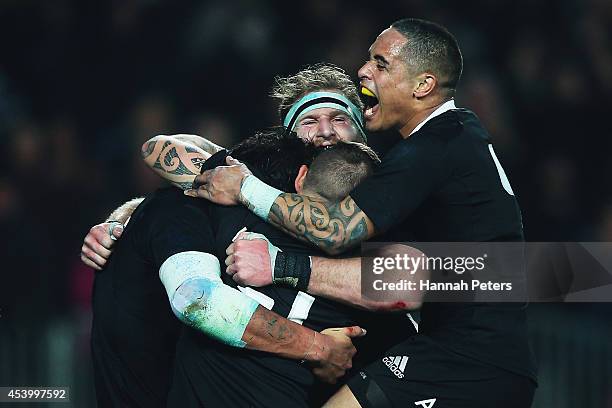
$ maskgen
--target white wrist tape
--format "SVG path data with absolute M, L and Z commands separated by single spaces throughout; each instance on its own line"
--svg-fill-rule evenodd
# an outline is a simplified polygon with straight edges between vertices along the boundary
M 261 218 L 267 221 L 270 210 L 276 199 L 283 192 L 266 184 L 253 175 L 247 175 L 242 184 L 240 192 L 244 202 L 248 207 L 252 211 Z

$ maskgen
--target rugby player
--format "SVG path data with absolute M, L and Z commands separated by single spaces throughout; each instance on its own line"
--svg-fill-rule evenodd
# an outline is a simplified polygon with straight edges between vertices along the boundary
M 282 123 L 292 106 L 301 98 L 323 93 L 332 97 L 303 112 L 300 122 L 295 123 L 295 132 L 301 139 L 320 147 L 324 147 L 342 141 L 366 142 L 361 112 L 363 105 L 357 93 L 357 89 L 349 76 L 340 68 L 331 64 L 320 63 L 303 69 L 293 75 L 285 77 L 277 77 L 271 96 L 279 101 L 278 113 Z M 142 147 L 142 153 L 145 163 L 161 176 L 178 187 L 185 189 L 191 188 L 195 176 L 199 175 L 201 167 L 206 159 L 225 148 L 200 136 L 181 134 L 179 135 L 159 135 L 144 143 Z M 93 226 L 84 241 L 81 251 L 81 260 L 93 269 L 100 270 L 110 256 L 113 239 L 120 238 L 123 228 L 123 223 L 129 218 L 129 214 L 143 199 L 137 198 L 120 207 L 109 216 L 106 222 Z
M 311 109 L 303 109 L 295 115 L 295 130 L 299 136 L 320 146 L 326 146 L 341 140 L 363 140 L 364 136 L 359 122 L 355 123 L 355 116 L 360 116 L 360 112 L 354 107 L 361 105 L 354 86 L 346 74 L 336 67 L 321 64 L 301 71 L 294 76 L 278 79 L 273 95 L 280 99 L 280 113 L 286 119 L 287 114 L 298 100 L 310 95 L 311 99 L 305 99 L 306 103 L 313 101 L 310 105 Z M 196 136 L 182 135 L 174 137 L 159 136 L 146 143 L 143 147 L 143 155 L 147 163 L 162 175 L 180 187 L 190 186 L 201 163 L 222 148 Z M 110 254 L 109 250 L 113 243 L 109 236 L 119 237 L 116 226 L 113 230 L 113 224 L 102 224 L 91 229 L 84 244 L 82 257 L 86 263 L 97 269 L 104 265 Z M 325 177 L 318 177 L 318 181 L 310 181 L 313 186 L 318 185 L 324 196 L 337 189 L 345 182 L 353 182 L 354 172 L 347 168 L 331 167 L 327 166 Z M 386 327 L 400 327 L 402 330 L 393 330 L 393 334 L 403 338 L 414 333 L 412 326 L 407 327 L 402 321 L 407 320 L 402 315 L 400 324 L 397 319 L 383 323 L 385 319 L 376 318 L 376 323 L 387 326 L 382 330 L 374 331 L 375 335 L 385 338 L 375 346 L 367 348 L 367 352 L 379 354 L 382 344 L 391 342 L 396 336 L 389 336 Z M 111 219 L 126 219 L 130 211 L 125 214 L 115 213 Z M 339 197 L 345 195 L 350 191 L 345 187 L 335 194 Z M 373 356 L 360 352 L 361 360 L 366 361 Z M 326 95 L 317 95 L 313 98 L 313 91 L 328 91 Z M 349 180 L 338 181 L 338 174 L 345 174 Z M 332 312 L 335 307 L 345 313 L 341 306 L 336 305 L 331 310 L 330 316 L 339 315 Z M 318 301 L 311 310 L 316 317 L 318 308 Z M 333 183 L 333 188 L 325 188 L 325 181 Z M 318 327 L 328 327 L 333 320 L 328 317 L 327 324 Z M 310 320 L 305 324 L 317 324 L 316 320 Z M 315 172 L 310 175 L 311 180 L 315 180 Z M 215 217 L 215 219 L 225 219 L 233 217 Z M 346 94 L 348 98 L 338 98 Z M 369 338 L 374 337 L 371 330 Z M 327 313 L 318 313 L 320 317 Z
M 195 178 L 199 188 L 186 193 L 227 205 L 242 203 L 263 219 L 298 238 L 313 243 L 331 255 L 343 252 L 376 235 L 386 241 L 523 241 L 520 211 L 507 177 L 493 149 L 490 137 L 473 112 L 455 107 L 454 94 L 462 72 L 462 56 L 455 38 L 443 27 L 423 20 L 405 19 L 396 22 L 381 33 L 370 48 L 370 58 L 359 71 L 362 93 L 368 97 L 365 112 L 367 131 L 394 129 L 403 137 L 384 157 L 374 174 L 342 199 L 332 200 L 282 192 L 268 187 L 251 174 L 247 167 L 229 159 L 230 166 L 210 170 Z M 527 340 L 524 304 L 444 303 L 424 303 L 419 334 L 386 351 L 385 356 L 356 375 L 328 402 L 329 406 L 358 407 L 422 406 L 427 407 L 530 407 L 536 385 L 535 365 Z M 281 262 L 261 244 L 253 240 L 241 245 L 243 253 L 235 253 L 228 270 L 238 282 L 275 281 L 275 275 L 291 279 L 312 294 L 371 308 L 360 296 L 360 259 L 328 259 L 283 253 Z M 237 266 L 236 258 L 247 258 L 248 247 L 251 254 L 272 262 Z M 400 358 L 401 372 L 388 364 L 389 357 Z M 300 217 L 292 217 L 298 208 L 303 210 Z M 407 302 L 406 308 L 418 306 Z
M 103 271 L 95 276 L 93 304 L 92 349 L 97 397 L 99 406 L 166 406 L 177 340 L 182 322 L 194 329 L 190 336 L 197 342 L 203 334 L 234 349 L 233 353 L 247 359 L 253 349 L 270 353 L 260 365 L 277 367 L 276 375 L 297 367 L 303 377 L 309 378 L 310 370 L 298 362 L 304 360 L 313 363 L 315 373 L 322 379 L 333 382 L 349 368 L 355 350 L 349 338 L 362 335 L 360 327 L 326 330 L 320 334 L 265 308 L 246 294 L 223 283 L 216 251 L 214 215 L 208 211 L 212 204 L 195 201 L 174 188 L 159 190 L 143 201 L 134 211 L 122 237 Z M 312 154 L 300 139 L 280 139 L 274 134 L 260 134 L 241 143 L 231 151 L 264 172 L 260 176 L 281 187 L 289 190 L 298 174 L 306 175 L 307 169 L 299 166 L 310 161 Z M 262 389 L 269 385 L 296 394 L 303 386 L 295 376 L 283 375 L 281 380 L 270 382 L 261 373 L 251 379 L 251 384 Z M 212 399 L 214 389 L 210 389 L 209 406 L 227 406 Z M 219 378 L 218 369 L 206 372 Z M 181 361 L 191 363 L 196 360 L 190 356 Z M 223 251 L 232 237 L 222 244 Z M 241 406 L 248 406 L 246 399 Z
M 179 342 L 174 383 L 169 402 L 178 406 L 320 406 L 320 392 L 329 391 L 316 389 L 309 371 L 291 362 L 248 352 L 241 353 L 188 331 Z M 400 339 L 415 333 L 412 327 L 405 324 L 406 316 L 399 315 L 380 316 L 306 294 L 296 288 L 269 285 L 255 290 L 248 288 L 248 293 L 263 305 L 270 305 L 272 310 L 317 331 L 327 327 L 360 325 L 368 328 L 368 336 L 355 343 L 359 351 L 354 364 L 361 365 L 372 360 L 379 349 L 397 343 Z M 367 175 L 371 174 L 375 156 L 372 151 L 360 144 L 340 142 L 318 154 L 309 169 L 302 167 L 296 181 L 295 190 L 311 196 L 342 196 Z M 266 223 L 243 207 L 213 206 L 210 210 L 210 218 L 216 238 L 219 257 L 223 259 L 225 251 L 231 240 L 242 227 L 268 235 L 284 251 L 313 254 L 313 249 L 307 247 Z M 204 165 L 208 168 L 224 163 L 226 152 L 220 152 L 208 159 Z M 289 379 L 301 384 L 302 388 L 287 386 Z M 382 328 L 395 326 L 401 329 L 390 333 Z M 236 285 L 228 276 L 227 285 Z M 337 174 L 348 175 L 339 180 Z

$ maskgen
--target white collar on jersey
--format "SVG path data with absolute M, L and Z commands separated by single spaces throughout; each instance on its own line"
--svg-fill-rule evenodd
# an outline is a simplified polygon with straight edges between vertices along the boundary
M 435 117 L 440 115 L 448 111 L 453 109 L 457 109 L 454 102 L 454 98 L 441 105 L 435 110 L 424 120 L 418 124 L 415 128 L 410 134 L 411 135 L 421 129 L 425 124 L 427 122 Z

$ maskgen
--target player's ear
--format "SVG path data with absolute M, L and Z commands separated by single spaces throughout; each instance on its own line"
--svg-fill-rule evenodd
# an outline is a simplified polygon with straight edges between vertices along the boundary
M 298 174 L 296 177 L 294 184 L 295 189 L 298 194 L 302 194 L 303 188 L 304 181 L 308 172 L 308 166 L 304 165 L 301 165 L 299 169 Z
M 413 93 L 414 97 L 418 98 L 422 98 L 430 94 L 434 90 L 437 85 L 437 78 L 433 75 L 429 73 L 424 73 L 417 78 L 417 82 L 418 81 Z

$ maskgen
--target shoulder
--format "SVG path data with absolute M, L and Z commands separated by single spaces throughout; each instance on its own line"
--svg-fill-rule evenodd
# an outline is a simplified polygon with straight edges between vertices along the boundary
M 465 109 L 454 109 L 443 114 L 431 120 L 418 132 L 411 136 L 412 142 L 419 150 L 428 150 L 430 154 L 442 154 L 447 158 L 453 156 L 462 155 L 475 148 L 480 149 L 492 142 L 490 136 L 482 125 L 476 114 L 469 110 Z
M 135 212 L 130 223 L 137 220 L 149 223 L 157 222 L 158 221 L 162 222 L 169 219 L 177 219 L 182 218 L 187 220 L 192 219 L 196 222 L 203 217 L 208 216 L 209 201 L 190 197 L 184 195 L 183 191 L 175 187 L 168 187 L 159 189 L 147 197 Z
M 469 142 L 469 140 L 485 142 L 490 142 L 490 137 L 488 133 L 482 125 L 477 115 L 473 112 L 467 109 L 455 109 L 446 112 L 428 122 L 419 133 L 423 136 L 428 136 L 427 138 L 423 137 L 419 139 L 428 139 L 430 143 L 449 144 Z
M 408 138 L 398 141 L 387 153 L 383 158 L 382 163 L 383 167 L 394 169 L 398 168 L 429 167 L 451 167 L 457 160 L 461 161 L 465 158 L 473 156 L 474 152 L 483 150 L 490 143 L 490 136 L 482 126 L 477 116 L 472 112 L 466 109 L 455 109 L 446 112 L 428 121 L 423 127 Z

